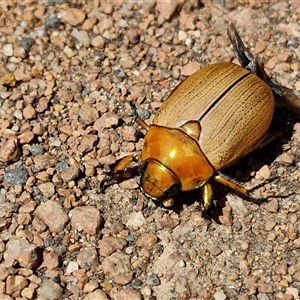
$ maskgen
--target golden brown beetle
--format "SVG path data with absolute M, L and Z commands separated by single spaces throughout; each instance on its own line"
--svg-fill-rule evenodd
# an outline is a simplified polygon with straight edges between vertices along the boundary
M 228 27 L 228 35 L 233 45 L 235 53 L 242 66 L 227 62 L 210 65 L 196 72 L 181 83 L 171 94 L 158 111 L 154 119 L 153 124 L 149 126 L 136 115 L 136 120 L 147 132 L 145 136 L 140 159 L 142 164 L 141 179 L 141 188 L 151 198 L 162 201 L 167 206 L 171 206 L 173 196 L 180 191 L 188 191 L 203 188 L 204 209 L 207 209 L 210 205 L 212 197 L 212 187 L 209 181 L 214 180 L 246 195 L 248 191 L 243 187 L 222 174 L 221 171 L 233 164 L 244 156 L 258 147 L 266 138 L 273 117 L 275 104 L 273 92 L 285 96 L 283 91 L 270 81 L 262 68 L 243 44 L 233 25 Z M 116 170 L 124 169 L 132 160 L 127 157 L 117 166 Z

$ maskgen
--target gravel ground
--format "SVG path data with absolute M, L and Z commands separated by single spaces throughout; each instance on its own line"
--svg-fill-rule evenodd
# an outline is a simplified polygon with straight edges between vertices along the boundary
M 276 178 L 253 192 L 253 197 L 268 199 L 259 203 L 247 202 L 223 187 L 215 186 L 215 204 L 209 217 L 201 214 L 201 195 L 194 193 L 178 195 L 174 209 L 162 208 L 145 197 L 138 188 L 138 177 L 107 187 L 105 193 L 100 193 L 99 185 L 117 159 L 129 154 L 137 154 L 141 148 L 142 132 L 134 121 L 128 101 L 134 101 L 141 116 L 150 124 L 157 109 L 179 82 L 200 68 L 213 62 L 233 60 L 233 52 L 226 34 L 227 24 L 234 23 L 245 43 L 264 64 L 266 72 L 284 86 L 300 92 L 299 64 L 300 10 L 299 1 L 221 1 L 133 1 L 65 1 L 61 0 L 25 1 L 1 0 L 0 5 L 1 70 L 0 75 L 0 295 L 0 299 L 83 299 L 87 300 L 120 299 L 242 299 L 300 299 L 300 230 L 300 123 L 295 126 L 277 141 L 247 157 L 227 172 L 248 187 L 252 187 L 270 178 Z

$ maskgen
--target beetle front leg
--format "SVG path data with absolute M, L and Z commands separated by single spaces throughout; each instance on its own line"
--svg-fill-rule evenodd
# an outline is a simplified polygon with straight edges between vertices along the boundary
M 107 178 L 100 183 L 100 192 L 104 192 L 106 188 L 114 184 L 133 177 L 137 172 L 138 174 L 137 169 L 139 167 L 132 168 L 128 170 L 129 165 L 135 160 L 137 160 L 136 156 L 130 155 L 124 157 L 117 162 L 117 163 L 107 175 Z
M 219 172 L 217 174 L 213 175 L 213 179 L 218 182 L 232 189 L 241 193 L 242 194 L 247 196 L 249 192 L 248 190 L 225 175 Z

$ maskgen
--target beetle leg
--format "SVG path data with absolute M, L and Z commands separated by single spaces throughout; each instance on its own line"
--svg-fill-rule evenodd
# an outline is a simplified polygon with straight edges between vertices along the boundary
M 234 25 L 230 24 L 227 29 L 227 33 L 228 37 L 232 44 L 234 51 L 235 55 L 239 61 L 242 66 L 250 71 L 261 79 L 266 82 L 268 82 L 268 77 L 265 72 L 261 65 L 256 61 L 253 55 L 246 47 L 240 37 Z
M 132 155 L 128 155 L 130 156 L 126 156 L 121 159 L 113 169 L 113 174 L 117 173 L 118 172 L 122 171 L 127 168 L 134 159 L 134 156 Z
M 255 60 L 255 59 L 252 53 L 247 49 L 233 24 L 230 24 L 227 29 L 227 34 L 229 39 L 232 44 L 234 51 L 235 55 L 243 67 L 246 67 L 251 61 Z
M 244 195 L 248 195 L 248 190 L 239 184 L 235 182 L 224 174 L 223 174 L 219 172 L 217 174 L 213 175 L 213 179 L 218 182 L 230 188 L 243 194 Z
M 268 82 L 272 89 L 275 94 L 275 97 L 276 103 L 279 107 L 278 109 L 281 111 L 285 110 L 284 109 L 288 111 L 289 115 L 291 115 L 294 117 L 299 118 L 300 112 L 300 94 L 288 88 L 278 85 L 275 81 L 270 79 Z
M 107 177 L 107 178 L 100 183 L 100 192 L 104 192 L 106 188 L 114 184 L 133 177 L 134 175 L 138 173 L 137 169 L 139 168 L 137 167 L 128 168 L 132 161 L 137 160 L 136 156 L 130 155 L 126 156 L 119 160 L 117 164 L 113 167 L 111 171 L 108 172 Z
M 212 198 L 213 194 L 213 189 L 210 183 L 206 182 L 203 187 L 203 195 L 204 205 L 204 209 L 205 211 L 208 210 L 211 205 Z

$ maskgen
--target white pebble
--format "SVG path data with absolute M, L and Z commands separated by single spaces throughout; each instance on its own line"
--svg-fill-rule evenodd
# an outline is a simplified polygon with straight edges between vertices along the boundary
M 9 56 L 13 56 L 13 48 L 12 44 L 5 44 L 3 47 L 3 51 L 4 55 Z
M 188 46 L 192 44 L 193 40 L 191 38 L 188 38 L 185 40 L 185 44 Z
M 67 56 L 69 58 L 73 57 L 75 54 L 71 48 L 67 46 L 65 46 L 64 51 L 64 52 Z
M 185 41 L 187 38 L 187 33 L 185 31 L 179 30 L 178 37 L 179 40 L 181 41 Z
M 51 144 L 53 147 L 60 147 L 61 145 L 61 141 L 58 139 L 56 139 L 52 141 Z
M 14 63 L 10 63 L 6 65 L 7 69 L 12 73 L 16 70 L 16 64 Z
M 23 118 L 23 115 L 21 111 L 18 109 L 16 111 L 15 109 L 14 116 L 14 117 L 20 120 L 24 119 Z
M 90 41 L 89 37 L 87 32 L 83 31 L 79 31 L 75 28 L 74 28 L 71 33 L 71 37 L 72 36 L 80 42 L 83 43 L 89 43 Z
M 225 300 L 227 298 L 223 290 L 218 290 L 220 291 L 217 291 L 214 295 L 215 300 Z
M 74 261 L 70 261 L 68 264 L 67 269 L 66 267 L 66 272 L 70 274 L 75 271 L 79 269 L 78 263 Z
M 124 28 L 127 28 L 128 26 L 128 22 L 126 20 L 122 19 L 118 21 L 116 25 L 116 26 Z

